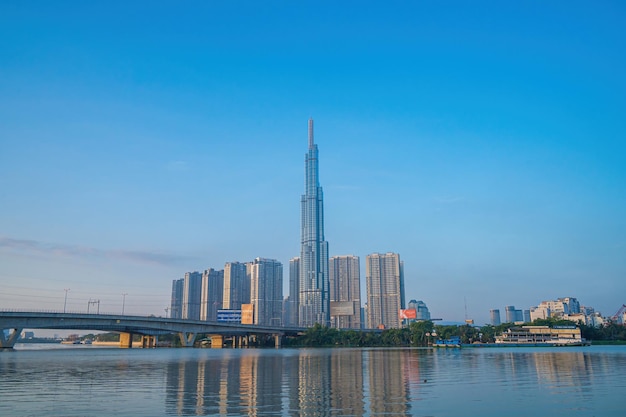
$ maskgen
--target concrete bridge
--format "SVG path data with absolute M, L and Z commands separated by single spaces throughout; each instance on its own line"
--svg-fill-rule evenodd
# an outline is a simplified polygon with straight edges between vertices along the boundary
M 210 334 L 212 347 L 222 347 L 224 337 L 234 336 L 235 345 L 245 344 L 249 336 L 256 335 L 269 335 L 274 337 L 276 347 L 280 347 L 282 337 L 286 335 L 295 335 L 304 331 L 304 328 L 294 328 L 250 325 L 218 322 L 212 322 L 144 316 L 43 312 L 28 312 L 0 311 L 0 349 L 12 349 L 23 329 L 50 329 L 103 331 L 120 333 L 120 347 L 132 348 L 132 336 L 135 334 L 142 335 L 142 347 L 156 347 L 158 336 L 165 334 L 178 334 L 183 347 L 193 347 L 197 334 L 202 333 Z M 8 329 L 8 336 L 4 333 Z

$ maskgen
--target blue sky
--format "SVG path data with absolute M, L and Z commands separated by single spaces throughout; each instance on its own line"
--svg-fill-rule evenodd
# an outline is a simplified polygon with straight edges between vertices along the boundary
M 626 301 L 626 26 L 626 6 L 621 2 L 385 2 L 186 2 L 183 6 L 169 2 L 1 2 L 0 14 L 0 308 L 62 309 L 68 287 L 68 310 L 86 310 L 89 299 L 100 299 L 102 311 L 118 312 L 126 292 L 126 312 L 162 315 L 169 302 L 171 281 L 189 271 L 223 267 L 225 261 L 248 261 L 258 256 L 287 261 L 299 253 L 299 203 L 303 189 L 308 117 L 313 117 L 320 154 L 320 178 L 325 194 L 326 237 L 333 255 L 396 251 L 405 262 L 406 298 L 424 300 L 435 317 L 458 322 L 467 315 L 480 323 L 488 321 L 489 309 L 512 305 L 525 309 L 544 300 L 570 295 L 610 316 Z

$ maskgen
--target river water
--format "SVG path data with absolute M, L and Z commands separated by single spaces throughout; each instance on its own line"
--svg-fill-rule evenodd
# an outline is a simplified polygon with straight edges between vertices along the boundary
M 40 345 L 18 345 L 15 350 L 0 352 L 0 416 L 152 416 L 256 415 L 347 416 L 376 415 L 397 416 L 626 416 L 626 346 L 602 346 L 559 348 L 475 348 L 442 350 L 422 349 L 136 349 L 99 348 L 92 346 Z

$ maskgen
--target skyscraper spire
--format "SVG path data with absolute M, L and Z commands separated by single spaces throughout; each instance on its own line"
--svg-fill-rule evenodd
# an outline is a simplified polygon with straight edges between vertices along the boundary
M 313 120 L 311 117 L 308 122 L 308 135 L 309 149 L 313 148 L 314 144 L 313 125 Z

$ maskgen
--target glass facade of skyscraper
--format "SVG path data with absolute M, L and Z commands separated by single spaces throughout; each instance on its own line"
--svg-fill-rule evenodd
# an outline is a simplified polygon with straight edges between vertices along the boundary
M 308 140 L 309 147 L 305 159 L 305 193 L 301 199 L 301 245 L 300 268 L 299 300 L 299 325 L 303 327 L 309 327 L 317 323 L 326 326 L 330 326 L 330 308 L 328 262 L 328 244 L 324 239 L 323 192 L 319 182 L 318 149 L 313 136 L 313 120 L 309 119 Z

